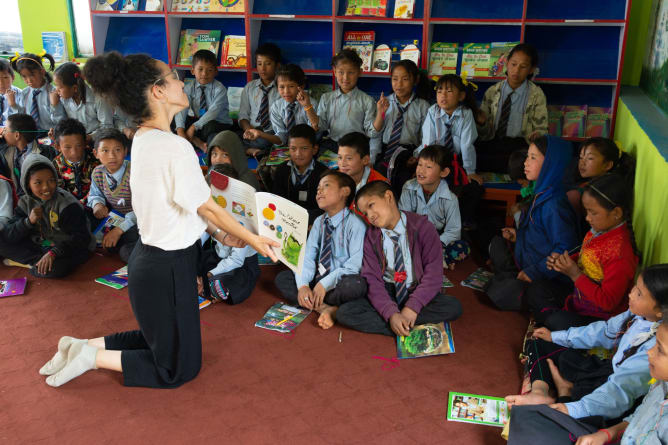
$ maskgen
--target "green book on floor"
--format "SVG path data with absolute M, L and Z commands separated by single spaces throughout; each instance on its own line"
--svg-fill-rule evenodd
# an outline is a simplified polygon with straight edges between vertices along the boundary
M 415 325 L 408 336 L 397 336 L 397 356 L 399 359 L 424 357 L 438 355 L 450 354 L 455 352 L 454 344 L 450 324 L 445 322 L 434 324 Z
M 509 420 L 509 409 L 506 402 L 503 398 L 463 393 L 455 392 L 449 392 L 447 415 L 447 420 L 451 421 L 471 423 L 501 427 Z

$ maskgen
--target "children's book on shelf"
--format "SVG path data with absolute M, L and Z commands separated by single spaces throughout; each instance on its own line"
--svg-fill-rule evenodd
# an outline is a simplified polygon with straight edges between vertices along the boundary
M 328 92 L 332 92 L 332 82 L 324 84 L 322 83 L 310 83 L 310 87 L 308 91 L 311 98 L 320 101 L 322 95 Z
M 172 4 L 171 9 L 172 12 L 209 12 L 210 4 L 210 0 L 206 1 L 198 0 L 172 0 Z
M 505 76 L 505 72 L 506 68 L 508 55 L 512 48 L 521 42 L 492 42 L 490 50 L 489 75 L 491 77 L 498 77 Z
M 375 31 L 346 31 L 344 34 L 343 49 L 352 49 L 359 55 L 363 62 L 362 67 L 362 71 L 367 72 L 371 71 L 371 65 L 374 45 L 375 35 Z
M 179 51 L 177 60 L 177 64 L 182 65 L 192 65 L 192 56 L 199 50 L 208 50 L 217 56 L 220 43 L 221 34 L 221 30 L 199 30 L 187 29 L 181 31 L 180 40 Z
M 227 88 L 227 92 L 229 107 L 229 112 L 230 118 L 234 119 L 238 119 L 238 115 L 240 108 L 240 102 L 243 89 L 242 87 L 237 87 L 229 86 Z
M 52 55 L 57 63 L 69 61 L 65 32 L 42 32 L 42 38 L 43 48 L 47 53 Z
M 289 333 L 299 325 L 310 313 L 308 310 L 291 306 L 281 302 L 275 304 L 264 314 L 263 318 L 255 323 L 255 326 L 261 328 L 284 333 Z
M 490 43 L 465 43 L 463 47 L 461 72 L 467 72 L 468 76 L 481 77 L 488 77 L 489 73 L 491 56 L 490 51 Z
M 409 336 L 397 336 L 397 355 L 398 359 L 417 358 L 438 355 L 450 354 L 455 352 L 453 339 L 450 324 L 445 322 L 418 325 L 414 326 Z
M 391 50 L 387 44 L 381 44 L 376 47 L 373 54 L 372 72 L 390 73 Z
M 162 0 L 146 0 L 144 7 L 145 12 L 146 11 L 162 11 L 163 7 Z
M 104 236 L 115 227 L 119 227 L 124 221 L 124 216 L 121 214 L 111 209 L 108 216 L 104 218 L 94 230 L 93 233 L 96 239 L 97 246 L 101 247 Z
M 308 227 L 308 213 L 306 209 L 282 197 L 267 192 L 258 192 L 251 186 L 243 182 L 212 171 L 211 176 L 211 188 L 214 199 L 219 205 L 229 212 L 245 227 L 252 232 L 269 238 L 279 243 L 281 247 L 273 249 L 277 258 L 296 273 L 301 273 L 304 259 Z
M 492 272 L 488 271 L 483 268 L 479 268 L 469 276 L 460 283 L 462 286 L 470 288 L 475 290 L 482 291 L 485 287 L 494 274 Z
M 481 172 L 477 173 L 482 177 L 484 184 L 509 184 L 513 182 L 509 175 L 500 173 L 490 172 Z
M 23 278 L 3 280 L 0 280 L 0 297 L 17 296 L 24 294 L 27 282 L 27 278 Z
M 407 19 L 413 18 L 413 15 L 415 0 L 395 0 L 395 5 L 393 18 L 402 18 Z
M 577 137 L 582 138 L 585 134 L 585 125 L 587 114 L 587 105 L 567 105 L 563 107 L 564 114 L 563 121 L 562 137 Z
M 410 60 L 414 62 L 419 67 L 420 49 L 416 45 L 410 44 L 404 47 L 400 52 L 400 60 Z
M 367 16 L 386 17 L 387 0 L 346 0 L 348 1 L 345 13 L 346 16 Z
M 396 62 L 401 60 L 402 52 L 408 45 L 413 45 L 418 48 L 420 47 L 420 39 L 391 39 L 389 45 L 391 49 L 391 62 Z
M 122 5 L 120 9 L 122 11 L 138 11 L 139 9 L 139 0 L 122 0 Z
M 128 274 L 127 265 L 109 274 L 99 278 L 95 279 L 95 282 L 101 284 L 111 287 L 115 289 L 121 289 L 127 286 L 128 282 Z
M 508 422 L 510 412 L 506 401 L 502 398 L 455 392 L 450 392 L 448 397 L 447 416 L 447 420 L 452 421 L 463 422 L 502 427 Z
M 430 49 L 429 70 L 429 76 L 441 76 L 447 74 L 456 74 L 456 71 L 458 59 L 458 43 L 433 42 Z
M 246 67 L 247 62 L 246 51 L 246 39 L 245 35 L 227 35 L 224 40 L 221 58 L 221 66 L 226 67 L 234 67 L 239 68 Z
M 592 137 L 608 137 L 610 132 L 610 124 L 612 109 L 607 107 L 588 107 L 587 112 L 587 120 L 586 124 L 585 137 L 589 138 Z
M 210 4 L 209 9 L 210 12 L 227 13 L 244 13 L 245 9 L 245 4 L 244 0 L 210 0 Z
M 563 132 L 563 122 L 564 112 L 562 106 L 556 105 L 547 105 L 548 115 L 548 134 L 555 136 L 561 137 Z
M 123 0 L 95 0 L 95 10 L 100 11 L 111 11 L 118 10 Z

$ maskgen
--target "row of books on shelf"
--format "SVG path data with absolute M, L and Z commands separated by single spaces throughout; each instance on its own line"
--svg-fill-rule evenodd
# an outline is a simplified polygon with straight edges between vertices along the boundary
M 179 50 L 177 61 L 177 65 L 192 65 L 192 58 L 195 53 L 200 50 L 208 50 L 217 55 L 221 44 L 221 30 L 199 30 L 187 29 L 181 31 Z M 247 67 L 246 44 L 246 39 L 245 35 L 226 35 L 222 41 L 221 61 L 220 65 L 224 67 L 243 68 Z
M 363 16 L 386 17 L 387 13 L 387 0 L 348 0 L 345 12 L 345 16 Z M 413 18 L 415 0 L 395 0 L 395 6 L 393 14 L 393 18 L 399 18 L 408 19 Z
M 375 72 L 386 73 L 390 71 L 390 64 L 399 60 L 408 59 L 414 61 L 418 66 L 420 55 L 420 39 L 393 39 L 387 44 L 379 44 L 374 51 L 375 39 L 375 31 L 348 31 L 344 33 L 342 48 L 355 50 L 363 61 L 362 70 L 366 72 Z
M 580 138 L 601 137 L 599 136 L 608 137 L 610 130 L 610 126 L 612 109 L 607 107 L 598 107 L 583 105 L 548 105 L 548 133 L 555 136 Z
M 509 52 L 520 42 L 466 43 L 460 48 L 457 43 L 433 42 L 430 47 L 429 76 L 440 76 L 446 74 L 455 74 L 458 65 L 460 49 L 462 54 L 461 67 L 461 72 L 467 72 L 469 77 L 492 77 L 505 76 L 505 69 Z
M 101 11 L 163 11 L 163 5 L 162 0 L 95 0 L 95 5 L 94 10 Z

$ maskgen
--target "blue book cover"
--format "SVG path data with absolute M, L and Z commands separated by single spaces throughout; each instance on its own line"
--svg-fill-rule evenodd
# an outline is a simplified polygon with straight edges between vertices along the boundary
M 102 277 L 95 279 L 95 282 L 111 287 L 115 289 L 121 289 L 127 286 L 128 282 L 128 275 L 127 266 L 122 267 L 122 268 Z
M 65 32 L 42 32 L 42 37 L 43 47 L 47 53 L 52 55 L 56 62 L 68 62 L 68 53 Z

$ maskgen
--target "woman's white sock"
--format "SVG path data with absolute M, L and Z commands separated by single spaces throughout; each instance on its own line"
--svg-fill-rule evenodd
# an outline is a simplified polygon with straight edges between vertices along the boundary
M 67 358 L 70 347 L 74 344 L 83 342 L 84 344 L 89 340 L 85 339 L 79 339 L 68 336 L 63 336 L 59 341 L 58 346 L 58 350 L 56 353 L 38 372 L 42 375 L 49 376 L 54 374 L 63 369 L 67 362 Z
M 46 378 L 46 383 L 53 387 L 58 387 L 92 369 L 97 369 L 96 364 L 96 357 L 98 349 L 86 343 L 78 343 L 71 345 L 68 353 L 67 364 L 58 372 Z

